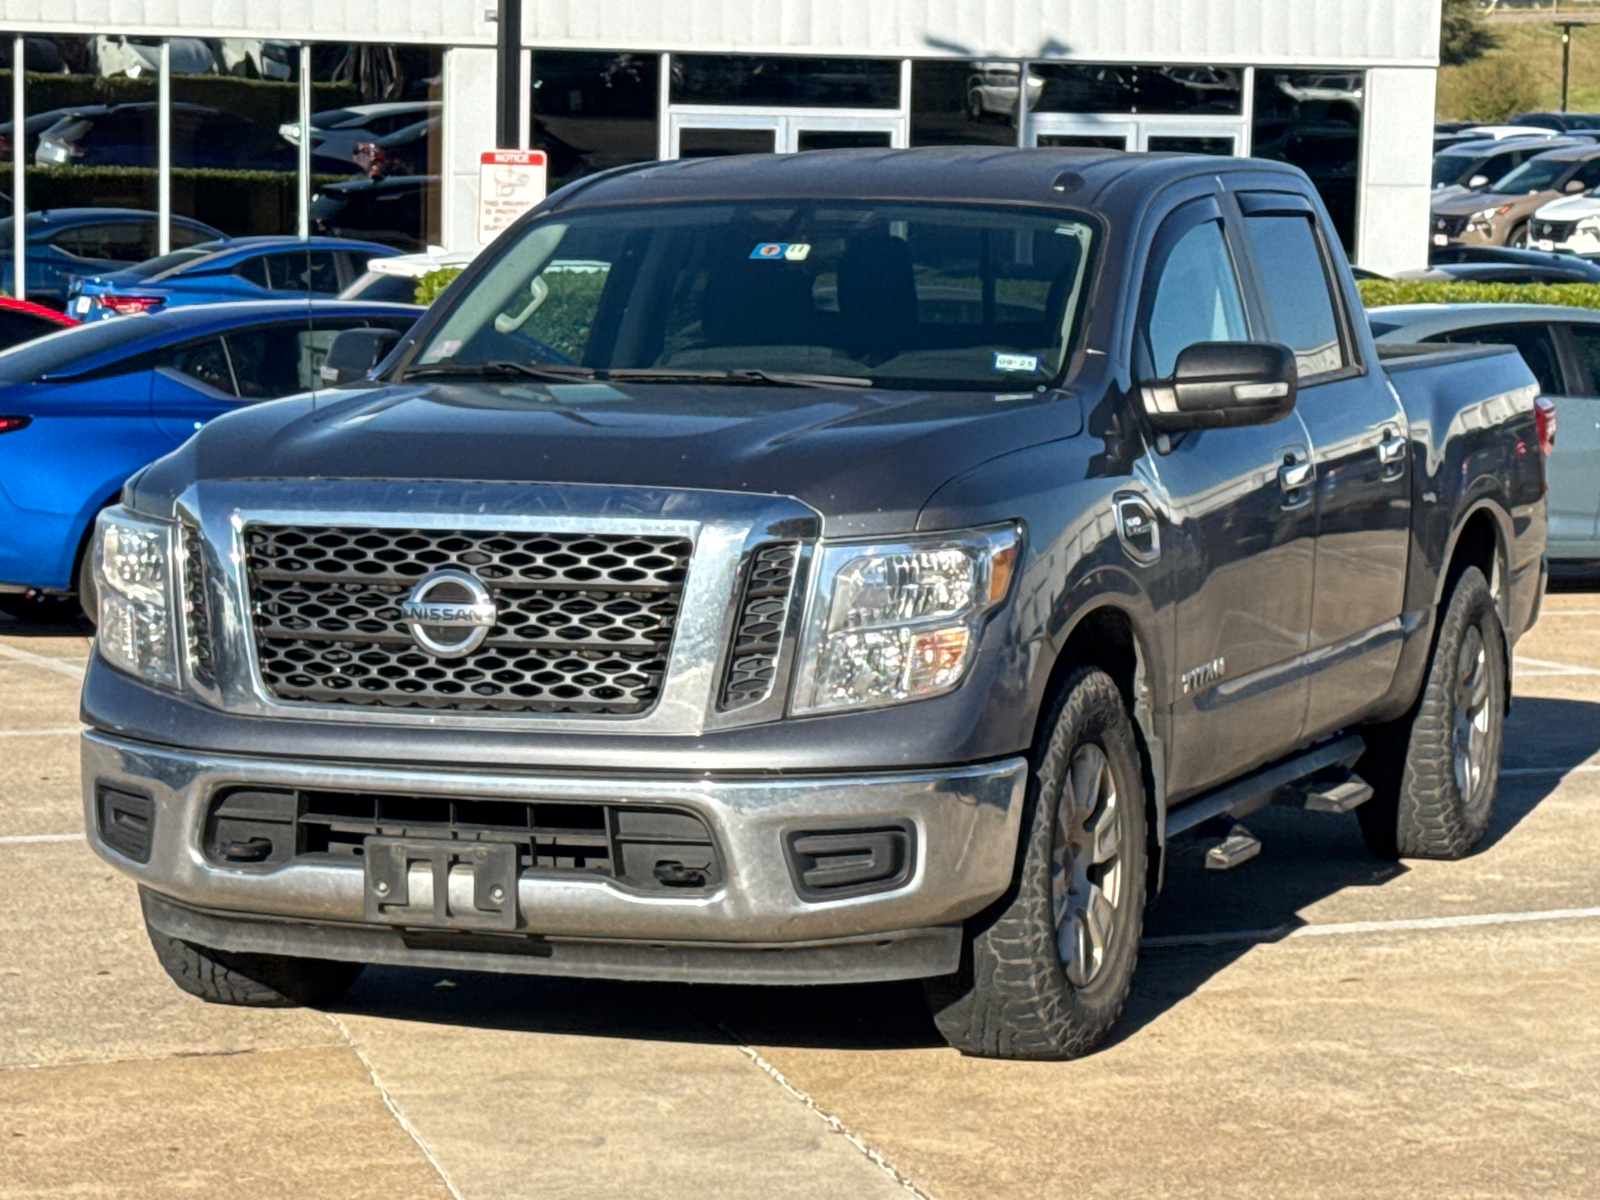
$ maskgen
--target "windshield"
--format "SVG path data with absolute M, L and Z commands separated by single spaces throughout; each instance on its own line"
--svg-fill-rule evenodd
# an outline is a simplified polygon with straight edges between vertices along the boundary
M 694 373 L 758 371 L 848 377 L 891 387 L 989 390 L 1038 386 L 1058 374 L 1069 353 L 1095 232 L 1086 218 L 971 207 L 830 201 L 690 204 L 553 218 L 528 226 L 450 310 L 410 367 L 469 370 L 479 364 Z
M 399 276 L 369 270 L 353 282 L 339 295 L 339 299 L 403 303 L 416 304 L 417 279 L 407 276 Z
M 1451 186 L 1464 177 L 1472 167 L 1475 160 L 1471 157 L 1455 155 L 1440 155 L 1435 157 L 1433 169 L 1433 187 Z
M 1554 189 L 1559 179 L 1575 166 L 1572 160 L 1553 160 L 1540 157 L 1531 159 L 1502 177 L 1490 186 L 1492 192 L 1514 194 Z

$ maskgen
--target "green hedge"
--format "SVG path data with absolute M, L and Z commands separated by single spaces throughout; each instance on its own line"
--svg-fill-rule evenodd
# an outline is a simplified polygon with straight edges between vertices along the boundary
M 607 277 L 605 272 L 568 272 L 556 270 L 542 276 L 549 289 L 547 297 L 525 327 L 526 332 L 574 361 L 581 361 L 590 331 L 590 320 L 595 311 Z M 415 295 L 417 304 L 430 305 L 460 273 L 460 268 L 441 268 L 418 278 Z M 531 293 L 525 288 L 507 307 L 507 312 L 516 312 L 526 305 Z
M 1436 303 L 1486 303 L 1543 304 L 1600 309 L 1600 284 L 1571 283 L 1561 284 L 1522 284 L 1420 280 L 1357 280 L 1357 286 L 1364 304 L 1369 308 L 1390 305 Z
M 460 273 L 462 269 L 453 267 L 439 269 L 426 273 L 417 280 L 415 296 L 415 302 L 420 305 L 429 305 L 439 296 Z

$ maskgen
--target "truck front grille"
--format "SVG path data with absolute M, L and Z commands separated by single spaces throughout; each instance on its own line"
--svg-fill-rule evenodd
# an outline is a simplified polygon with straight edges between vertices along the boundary
M 245 539 L 252 618 L 262 683 L 280 701 L 433 710 L 635 715 L 649 711 L 659 698 L 692 551 L 690 539 L 670 536 L 249 525 Z M 401 619 L 400 605 L 420 580 L 443 567 L 470 572 L 487 588 L 498 613 L 482 645 L 462 657 L 439 657 L 421 648 Z
M 1461 235 L 1465 230 L 1468 220 L 1466 215 L 1458 216 L 1439 216 L 1434 219 L 1434 228 L 1436 232 L 1452 237 Z
M 193 678 L 204 686 L 211 687 L 215 684 L 214 656 L 202 539 L 199 531 L 187 525 L 182 525 L 183 551 L 184 617 L 189 666 Z

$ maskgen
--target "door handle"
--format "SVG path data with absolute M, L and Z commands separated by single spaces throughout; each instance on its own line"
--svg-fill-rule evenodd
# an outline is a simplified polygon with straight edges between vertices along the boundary
M 1308 461 L 1300 463 L 1285 464 L 1279 469 L 1280 488 L 1286 493 L 1297 491 L 1310 483 L 1314 475 L 1314 465 Z
M 1399 435 L 1392 429 L 1385 429 L 1383 437 L 1377 446 L 1379 461 L 1386 465 L 1391 465 L 1401 462 L 1405 457 L 1407 446 L 1407 439 Z

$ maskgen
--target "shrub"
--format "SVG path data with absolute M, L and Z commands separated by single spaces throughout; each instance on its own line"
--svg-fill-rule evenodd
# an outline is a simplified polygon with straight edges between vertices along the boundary
M 415 293 L 415 303 L 422 305 L 429 305 L 438 297 L 461 272 L 462 268 L 456 267 L 435 269 L 418 278 Z
M 1461 66 L 1441 68 L 1438 77 L 1436 112 L 1442 118 L 1464 119 L 1488 123 L 1502 122 L 1513 115 L 1539 107 L 1540 91 L 1529 65 L 1524 59 L 1504 54 L 1493 54 Z
M 1420 280 L 1357 280 L 1357 286 L 1364 304 L 1369 308 L 1390 305 L 1432 303 L 1490 303 L 1547 304 L 1600 309 L 1600 284 L 1573 283 L 1559 284 L 1522 284 Z

